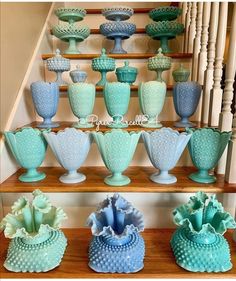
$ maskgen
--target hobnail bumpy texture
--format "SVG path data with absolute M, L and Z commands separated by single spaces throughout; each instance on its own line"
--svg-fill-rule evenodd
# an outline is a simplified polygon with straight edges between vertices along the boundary
M 108 38 L 113 38 L 117 36 L 121 37 L 122 39 L 126 39 L 130 37 L 131 35 L 135 33 L 136 29 L 136 25 L 132 23 L 126 22 L 107 22 L 105 23 L 100 25 L 100 30 L 102 34 Z
M 69 8 L 59 7 L 61 8 L 57 8 L 55 11 L 56 16 L 61 20 L 63 20 L 67 21 L 68 20 L 63 18 L 65 17 L 66 18 L 70 16 L 78 17 L 80 21 L 81 20 L 85 17 L 86 13 L 86 10 L 82 8 L 77 8 L 73 7 Z
M 182 33 L 184 29 L 184 25 L 175 21 L 159 21 L 161 22 L 156 22 L 148 24 L 145 29 L 146 29 L 146 33 L 151 37 L 155 38 L 159 38 L 163 36 L 163 35 L 167 35 L 167 37 L 171 38 L 176 36 L 177 35 Z
M 111 20 L 115 20 L 117 19 L 124 20 L 128 19 L 133 15 L 134 11 L 132 8 L 125 6 L 114 6 L 109 8 L 105 8 L 102 10 L 102 14 L 106 19 Z
M 69 71 L 70 69 L 70 60 L 65 58 L 60 55 L 60 51 L 58 50 L 56 50 L 56 55 L 53 57 L 46 60 L 47 62 L 47 67 L 49 71 L 61 71 L 61 72 L 65 71 Z
M 106 55 L 106 50 L 103 48 L 101 52 L 101 56 L 97 58 L 92 59 L 92 69 L 95 71 L 113 71 L 115 68 L 115 59 L 111 58 Z
M 135 232 L 130 235 L 130 241 L 123 245 L 119 246 L 107 245 L 102 236 L 94 236 L 90 244 L 89 253 L 89 266 L 94 270 L 98 272 L 111 273 L 130 273 L 140 271 L 143 267 L 143 261 L 145 253 L 145 246 L 144 241 L 141 235 Z
M 75 24 L 59 24 L 61 25 L 57 25 L 53 26 L 52 31 L 55 36 L 64 41 L 66 41 L 70 40 L 68 39 L 73 37 L 74 38 L 78 41 L 82 41 L 88 37 L 90 33 L 90 30 L 88 26 L 79 26 Z
M 188 130 L 193 132 L 192 136 L 188 145 L 189 150 L 191 158 L 193 163 L 198 169 L 209 170 L 215 167 L 218 161 L 223 153 L 226 146 L 230 138 L 231 133 L 225 132 L 220 132 L 219 130 L 211 128 L 202 128 L 197 130 L 190 129 Z
M 171 58 L 163 55 L 162 53 L 162 49 L 160 47 L 158 50 L 158 54 L 155 56 L 148 59 L 148 69 L 151 70 L 156 70 L 154 71 L 161 70 L 167 70 L 171 68 Z
M 10 242 L 9 246 L 6 260 L 3 266 L 10 271 L 17 272 L 45 272 L 57 267 L 60 263 L 63 257 L 67 244 L 67 240 L 62 231 L 58 230 L 56 231 L 52 231 L 49 239 L 41 243 L 37 244 L 27 244 L 23 242 L 21 238 L 15 238 Z
M 216 241 L 210 244 L 203 244 L 197 243 L 188 239 L 185 232 L 183 228 L 179 228 L 173 235 L 171 241 L 171 246 L 176 259 L 176 263 L 180 266 L 189 271 L 198 272 L 224 272 L 230 270 L 232 266 L 230 259 L 230 251 L 229 246 L 225 238 L 221 235 L 215 235 Z
M 179 8 L 175 6 L 167 6 L 163 7 L 159 7 L 154 9 L 149 12 L 149 16 L 152 20 L 156 21 L 169 20 L 174 20 L 179 16 L 182 14 L 182 9 Z

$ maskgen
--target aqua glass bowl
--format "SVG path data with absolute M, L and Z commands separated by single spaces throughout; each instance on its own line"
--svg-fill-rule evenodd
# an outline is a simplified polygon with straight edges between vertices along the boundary
M 149 17 L 154 21 L 171 21 L 177 19 L 182 13 L 182 9 L 179 8 L 175 6 L 162 6 L 164 7 L 159 7 L 154 9 L 149 12 Z

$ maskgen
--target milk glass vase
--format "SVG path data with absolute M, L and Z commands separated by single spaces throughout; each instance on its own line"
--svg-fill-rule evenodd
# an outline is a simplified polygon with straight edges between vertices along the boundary
M 109 197 L 100 204 L 98 210 L 90 215 L 87 222 L 91 229 L 93 237 L 90 243 L 89 252 L 89 267 L 97 272 L 110 273 L 131 273 L 140 271 L 144 266 L 143 261 L 145 253 L 145 246 L 143 238 L 139 233 L 144 230 L 144 226 L 143 215 L 136 209 L 125 199 L 118 194 L 115 194 L 111 197 Z
M 142 136 L 144 143 L 146 149 L 150 160 L 155 168 L 159 169 L 159 172 L 152 174 L 150 177 L 151 180 L 157 183 L 166 184 L 171 184 L 176 182 L 177 178 L 173 175 L 169 174 L 169 170 L 173 169 L 179 159 L 185 148 L 187 144 L 190 139 L 191 135 L 190 133 L 184 133 L 186 132 L 180 133 L 170 128 L 161 128 L 163 129 L 152 131 L 147 132 L 143 131 Z
M 4 266 L 7 270 L 15 272 L 47 272 L 60 265 L 62 259 L 67 245 L 67 240 L 63 233 L 60 229 L 62 221 L 67 218 L 67 217 L 61 207 L 53 207 L 48 197 L 39 190 L 35 190 L 33 193 L 33 199 L 31 203 L 25 196 L 20 197 L 12 206 L 12 213 L 7 214 L 2 220 L 0 225 L 4 232 L 5 237 L 12 239 L 9 245 Z
M 201 128 L 197 129 L 191 128 L 187 128 L 188 132 L 192 133 L 192 137 L 188 145 L 189 152 L 194 166 L 199 170 L 189 175 L 190 179 L 196 182 L 203 183 L 212 183 L 216 181 L 216 176 L 209 174 L 209 170 L 213 169 L 217 164 L 223 153 L 229 141 L 231 136 L 231 132 L 221 132 L 220 130 L 212 128 Z
M 148 81 L 150 82 L 141 83 L 139 86 L 138 94 L 139 98 L 139 102 L 142 113 L 147 117 L 147 121 L 143 122 L 142 122 L 141 126 L 143 127 L 150 128 L 158 128 L 162 127 L 162 125 L 158 120 L 158 116 L 162 110 L 163 109 L 166 93 L 166 85 L 164 81 L 163 82 L 153 81 Z
M 85 160 L 89 152 L 92 141 L 91 134 L 88 132 L 84 132 L 80 130 L 76 130 L 75 128 L 67 128 L 63 131 L 60 131 L 56 133 L 52 132 L 44 132 L 44 136 L 48 143 L 61 166 L 65 168 L 68 172 L 60 177 L 59 180 L 64 183 L 70 184 L 71 183 L 78 183 L 83 181 L 87 178 L 84 174 L 76 172 L 78 170 Z
M 44 120 L 41 124 L 37 125 L 37 127 L 42 128 L 50 128 L 57 127 L 60 125 L 59 124 L 51 121 L 52 117 L 55 116 L 58 107 L 59 99 L 59 88 L 56 82 L 52 83 L 50 82 L 38 81 L 31 84 L 31 89 L 32 97 L 35 108 L 38 115 L 41 116 Z
M 103 91 L 104 95 L 105 104 L 109 115 L 113 118 L 113 122 L 109 122 L 111 123 L 107 127 L 114 128 L 124 128 L 129 126 L 126 122 L 121 122 L 123 121 L 123 117 L 126 113 L 128 109 L 130 98 L 130 85 L 127 83 L 116 82 L 112 82 L 110 83 L 106 83 Z
M 107 184 L 113 186 L 121 186 L 126 185 L 130 183 L 130 179 L 126 176 L 121 174 L 129 165 L 132 159 L 141 134 L 141 132 L 129 132 L 119 129 L 114 129 L 105 133 L 99 132 L 92 132 L 92 133 L 97 145 L 103 160 L 106 166 L 112 173 L 112 175 L 107 176 L 104 181 Z
M 74 127 L 79 128 L 90 128 L 95 126 L 88 120 L 93 111 L 95 100 L 95 96 L 96 92 L 95 87 L 93 84 L 85 83 L 76 83 L 74 84 L 69 85 L 68 91 L 68 95 L 71 108 L 75 116 L 79 118 L 79 121 L 73 125 Z
M 27 172 L 19 176 L 19 180 L 23 182 L 34 182 L 42 180 L 46 177 L 45 173 L 36 171 L 37 169 L 42 163 L 45 157 L 46 150 L 47 148 L 47 144 L 43 136 L 42 131 L 32 128 L 23 128 L 19 130 L 6 132 L 4 134 L 8 145 L 12 153 L 18 164 L 28 171 Z
M 227 241 L 223 236 L 227 229 L 236 228 L 236 223 L 231 215 L 225 211 L 221 203 L 217 199 L 215 195 L 207 196 L 204 192 L 199 192 L 194 196 L 190 197 L 188 203 L 180 206 L 173 211 L 174 223 L 178 225 L 178 228 L 173 235 L 171 239 L 171 245 L 177 264 L 181 267 L 189 271 L 196 272 L 225 272 L 231 269 L 232 265 L 230 255 L 230 249 Z

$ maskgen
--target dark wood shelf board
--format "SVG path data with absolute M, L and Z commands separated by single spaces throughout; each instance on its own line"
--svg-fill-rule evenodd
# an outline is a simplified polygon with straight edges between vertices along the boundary
M 65 229 L 63 230 L 68 240 L 68 245 L 64 256 L 60 266 L 48 272 L 42 273 L 16 273 L 7 271 L 3 266 L 7 251 L 9 240 L 3 237 L 2 233 L 0 237 L 1 241 L 0 254 L 1 263 L 0 264 L 0 272 L 1 278 L 17 278 L 21 279 L 30 278 L 92 278 L 96 279 L 103 278 L 144 278 L 168 278 L 172 279 L 179 278 L 184 278 L 188 279 L 193 278 L 230 278 L 235 279 L 236 273 L 236 254 L 235 243 L 232 238 L 232 231 L 228 231 L 225 235 L 225 237 L 229 242 L 231 250 L 233 267 L 230 271 L 223 273 L 195 273 L 184 270 L 175 263 L 175 259 L 170 246 L 170 239 L 176 229 L 148 229 L 143 232 L 142 235 L 145 241 L 146 252 L 144 262 L 144 267 L 140 272 L 131 274 L 112 274 L 96 273 L 88 267 L 88 249 L 90 241 L 92 237 L 90 229 Z
M 117 59 L 147 59 L 156 55 L 155 53 L 128 53 L 126 54 L 108 54 L 108 56 Z M 92 59 L 100 56 L 102 54 L 63 54 L 62 56 L 69 59 L 78 59 L 76 60 L 82 59 L 86 60 L 87 59 Z M 165 55 L 174 59 L 188 59 L 192 58 L 193 53 L 168 53 L 170 54 L 165 54 Z M 42 54 L 42 59 L 45 60 L 54 56 L 54 54 Z
M 123 173 L 131 178 L 131 182 L 128 186 L 117 187 L 109 186 L 104 183 L 104 178 L 111 173 L 104 167 L 81 167 L 79 171 L 85 174 L 87 178 L 84 182 L 76 184 L 64 184 L 59 181 L 59 177 L 66 171 L 60 167 L 45 167 L 39 168 L 40 171 L 44 171 L 47 176 L 43 181 L 32 183 L 23 183 L 18 180 L 18 176 L 24 172 L 22 168 L 19 170 L 0 185 L 0 192 L 16 193 L 29 192 L 29 193 L 38 188 L 44 192 L 52 192 L 50 193 L 59 192 L 82 192 L 80 193 L 87 192 L 120 192 L 155 193 L 191 193 L 199 191 L 203 191 L 211 193 L 236 193 L 236 184 L 231 184 L 224 182 L 224 176 L 220 175 L 217 176 L 217 182 L 210 184 L 199 184 L 188 179 L 188 175 L 195 170 L 193 167 L 176 167 L 172 172 L 177 178 L 177 182 L 171 185 L 157 184 L 151 181 L 148 176 L 157 171 L 154 167 L 143 167 L 133 166 L 129 168 Z
M 133 8 L 134 12 L 134 14 L 147 13 L 148 13 L 153 9 L 154 9 L 154 7 L 152 8 Z M 102 13 L 102 9 L 86 9 L 87 14 L 100 14 Z
M 146 32 L 145 28 L 136 28 L 136 30 L 134 34 L 143 34 L 147 35 Z M 100 29 L 98 28 L 92 28 L 94 29 L 90 29 L 90 35 L 95 34 L 101 34 Z M 53 35 L 52 29 L 50 29 L 50 34 Z

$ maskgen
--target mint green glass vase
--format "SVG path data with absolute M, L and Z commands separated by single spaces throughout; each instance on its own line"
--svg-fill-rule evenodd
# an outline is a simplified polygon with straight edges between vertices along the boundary
M 47 147 L 47 143 L 44 138 L 42 133 L 39 129 L 30 128 L 23 128 L 19 130 L 6 132 L 4 134 L 9 147 L 12 153 L 19 165 L 28 170 L 27 172 L 19 176 L 19 180 L 23 182 L 34 182 L 42 180 L 46 177 L 45 173 L 39 172 L 38 173 L 37 169 L 42 163 L 45 157 Z
M 116 82 L 112 82 L 110 83 L 106 83 L 103 91 L 106 108 L 109 114 L 113 119 L 113 123 L 112 121 L 108 126 L 108 127 L 113 128 L 123 128 L 128 127 L 127 123 L 123 122 L 123 117 L 126 113 L 128 109 L 130 98 L 130 85 L 127 83 Z
M 79 118 L 79 121 L 73 125 L 74 127 L 79 128 L 90 128 L 94 126 L 93 124 L 88 121 L 89 116 L 92 114 L 94 106 L 95 100 L 95 96 L 96 92 L 95 87 L 93 84 L 85 83 L 73 83 L 75 84 L 70 84 L 68 90 L 68 94 L 70 105 L 74 115 Z
M 51 270 L 59 265 L 63 257 L 67 244 L 67 240 L 63 233 L 60 229 L 62 221 L 67 218 L 67 217 L 63 210 L 52 205 L 48 197 L 39 190 L 35 190 L 33 193 L 33 199 L 31 203 L 25 196 L 20 197 L 12 206 L 12 213 L 8 213 L 2 220 L 0 225 L 4 232 L 5 237 L 12 239 L 9 246 L 4 266 L 7 270 L 15 272 L 45 272 Z
M 166 86 L 165 82 L 152 81 L 148 81 L 150 82 L 141 83 L 138 90 L 139 102 L 142 113 L 148 118 L 148 120 L 144 122 L 143 121 L 141 127 L 152 128 L 158 128 L 162 127 L 162 125 L 158 120 L 158 116 L 162 110 L 163 109 L 166 93 Z
M 121 186 L 126 185 L 130 183 L 130 179 L 126 176 L 121 174 L 129 165 L 132 159 L 137 145 L 141 134 L 141 132 L 128 132 L 124 130 L 118 129 L 114 129 L 105 133 L 99 132 L 91 132 L 95 140 L 103 160 L 106 166 L 112 173 L 112 175 L 107 176 L 104 181 L 107 184 L 113 186 Z
M 177 264 L 181 267 L 192 272 L 226 272 L 232 268 L 230 253 L 230 249 L 227 240 L 222 236 L 227 230 L 236 228 L 236 223 L 231 215 L 225 211 L 221 203 L 217 200 L 216 195 L 212 195 L 209 197 L 203 192 L 198 192 L 196 195 L 191 197 L 187 204 L 184 204 L 176 208 L 173 212 L 174 222 L 178 227 L 171 239 L 171 245 Z
M 209 174 L 209 170 L 213 169 L 217 164 L 225 149 L 231 136 L 231 132 L 222 132 L 217 129 L 211 128 L 201 128 L 197 129 L 191 128 L 187 128 L 186 131 L 193 134 L 188 144 L 188 147 L 192 161 L 198 170 L 198 171 L 189 175 L 190 179 L 196 182 L 203 183 L 212 183 L 216 181 L 216 177 Z

